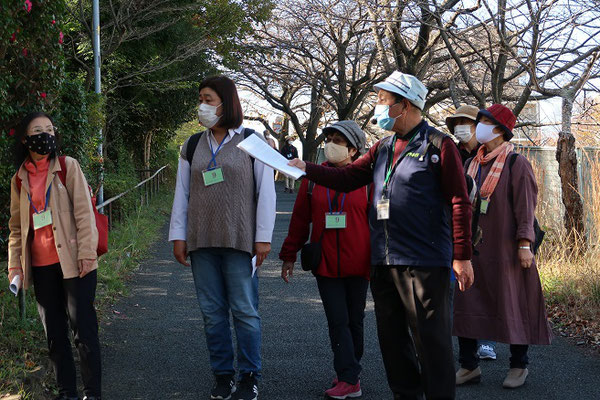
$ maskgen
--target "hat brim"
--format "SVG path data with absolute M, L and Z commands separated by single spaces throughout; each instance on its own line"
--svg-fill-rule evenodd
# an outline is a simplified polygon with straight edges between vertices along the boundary
M 447 117 L 445 121 L 447 126 L 451 132 L 452 134 L 455 126 L 455 119 L 462 118 L 466 118 L 471 120 L 475 122 L 477 118 L 467 114 L 463 113 L 459 113 Z
M 508 142 L 509 141 L 514 137 L 514 133 L 503 124 L 496 119 L 490 112 L 484 109 L 479 111 L 477 117 L 476 122 L 479 122 L 481 116 L 485 116 L 491 120 L 500 127 L 501 127 L 505 134 L 506 134 L 505 138 Z
M 387 82 L 383 81 L 383 82 L 378 83 L 373 86 L 375 92 L 378 93 L 382 89 L 392 93 L 394 93 L 408 100 L 412 104 L 419 109 L 423 110 L 424 105 L 424 101 L 422 102 L 417 99 L 407 97 L 408 93 L 402 90 L 398 87 Z
M 375 92 L 380 92 L 378 91 L 382 89 L 385 90 L 389 92 L 395 93 L 403 97 L 405 97 L 407 92 L 403 92 L 400 88 L 387 82 L 383 81 L 383 82 L 378 83 L 373 86 Z
M 332 126 L 329 126 L 322 129 L 322 133 L 325 135 L 337 132 L 343 135 L 351 146 L 358 149 L 359 145 L 358 147 L 355 143 L 355 139 L 351 133 L 344 127 L 340 125 L 334 126 L 336 125 Z

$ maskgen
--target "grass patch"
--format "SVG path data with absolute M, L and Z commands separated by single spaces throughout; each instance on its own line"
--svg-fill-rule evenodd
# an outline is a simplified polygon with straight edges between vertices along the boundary
M 41 399 L 52 394 L 53 378 L 50 374 L 43 328 L 38 315 L 33 290 L 26 291 L 26 319 L 22 322 L 18 314 L 18 305 L 15 297 L 9 291 L 6 283 L 0 293 L 0 397 L 7 394 L 20 395 L 21 399 Z M 115 224 L 109 236 L 109 252 L 101 257 L 98 272 L 97 307 L 100 319 L 107 304 L 111 304 L 117 297 L 128 294 L 127 279 L 149 252 L 153 242 L 160 238 L 160 230 L 168 219 L 172 202 L 172 189 L 166 184 L 161 191 L 154 197 L 150 206 L 137 209 L 120 224 Z M 6 272 L 6 262 L 0 265 Z M 6 276 L 2 275 L 1 279 L 6 280 Z

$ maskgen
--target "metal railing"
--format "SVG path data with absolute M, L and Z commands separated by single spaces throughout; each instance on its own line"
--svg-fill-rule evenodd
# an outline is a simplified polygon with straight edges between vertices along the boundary
M 108 224 L 109 232 L 113 228 L 113 217 L 116 217 L 120 223 L 126 216 L 122 208 L 114 207 L 117 201 L 122 198 L 131 193 L 136 193 L 139 197 L 139 206 L 148 205 L 152 198 L 160 189 L 160 185 L 164 183 L 166 170 L 168 166 L 167 164 L 159 169 L 151 176 L 124 192 L 112 197 L 95 207 L 102 212 L 103 209 L 107 208 Z M 24 290 L 19 290 L 17 297 L 18 297 L 19 315 L 21 320 L 24 320 L 26 316 L 26 307 L 25 294 Z
M 117 218 L 120 223 L 125 216 L 122 209 L 114 206 L 119 199 L 130 193 L 136 193 L 139 197 L 139 206 L 147 205 L 155 194 L 159 191 L 160 185 L 164 182 L 165 176 L 165 172 L 169 165 L 165 165 L 156 171 L 153 175 L 137 184 L 136 186 L 108 199 L 101 204 L 97 205 L 96 208 L 101 211 L 105 211 L 105 213 L 108 217 L 109 230 L 111 230 L 113 225 L 113 218 Z

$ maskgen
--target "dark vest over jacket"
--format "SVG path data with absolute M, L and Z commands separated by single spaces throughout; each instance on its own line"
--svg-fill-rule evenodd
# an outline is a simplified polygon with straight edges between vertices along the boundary
M 379 152 L 373 170 L 374 193 L 373 202 L 369 215 L 371 230 L 372 265 L 434 266 L 443 266 L 450 267 L 452 260 L 451 212 L 450 207 L 444 197 L 438 171 L 440 160 L 439 151 L 434 153 L 432 145 L 427 152 L 428 134 L 436 130 L 423 121 L 418 128 L 418 133 L 403 153 L 388 186 L 388 196 L 390 200 L 390 219 L 386 221 L 377 220 L 377 200 L 381 199 L 384 181 L 392 152 L 393 138 L 381 142 Z

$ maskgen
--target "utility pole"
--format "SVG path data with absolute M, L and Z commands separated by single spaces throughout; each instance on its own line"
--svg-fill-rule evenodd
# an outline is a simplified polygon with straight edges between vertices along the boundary
M 100 47 L 100 29 L 99 6 L 99 0 L 92 0 L 93 14 L 93 38 L 94 64 L 95 86 L 95 93 L 100 94 L 101 92 L 101 75 L 100 66 L 101 62 Z M 104 176 L 103 163 L 103 137 L 102 126 L 99 131 L 99 137 L 98 154 L 101 160 L 100 167 L 100 177 L 99 175 L 100 184 L 97 195 L 97 204 L 102 204 L 103 200 L 103 180 Z

